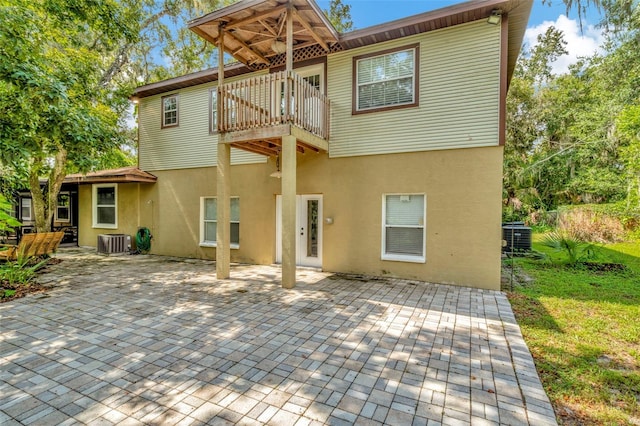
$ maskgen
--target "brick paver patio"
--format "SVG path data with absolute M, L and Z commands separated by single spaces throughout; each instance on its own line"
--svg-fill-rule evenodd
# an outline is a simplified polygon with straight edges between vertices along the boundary
M 291 425 L 326 424 L 458 425 L 513 424 L 549 425 L 557 422 L 506 298 L 503 293 L 401 280 L 338 275 L 308 270 L 299 271 L 297 288 L 288 290 L 280 288 L 278 267 L 233 265 L 231 280 L 217 281 L 213 262 L 152 256 L 103 257 L 73 249 L 57 255 L 64 260 L 40 279 L 54 289 L 0 305 L 0 424 L 58 425 L 79 424 L 258 424 Z

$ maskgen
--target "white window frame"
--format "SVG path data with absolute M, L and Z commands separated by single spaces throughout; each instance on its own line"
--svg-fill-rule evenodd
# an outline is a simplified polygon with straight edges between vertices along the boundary
M 55 221 L 58 222 L 62 222 L 67 223 L 71 221 L 71 194 L 68 192 L 61 192 L 58 196 L 58 203 L 56 207 L 55 216 Z M 60 206 L 59 201 L 60 196 L 64 196 L 63 195 L 67 196 L 69 201 L 69 205 L 67 206 Z M 60 219 L 59 214 L 60 208 L 62 207 L 67 209 L 68 213 L 67 218 L 65 219 Z
M 325 83 L 325 62 L 311 65 L 294 69 L 293 71 L 300 77 L 304 79 L 317 75 L 319 76 L 319 87 L 318 89 L 321 94 L 326 94 Z M 273 92 L 277 95 L 274 98 L 275 103 L 272 107 L 274 111 L 276 111 L 277 116 L 282 116 L 284 113 L 285 104 L 284 103 L 284 82 L 280 82 L 277 88 L 274 81 Z M 291 105 L 291 111 L 295 110 L 294 100 L 292 98 Z
M 209 93 L 210 111 L 209 117 L 210 133 L 213 134 L 217 133 L 217 111 L 218 107 L 217 100 L 217 87 L 210 89 Z
M 204 226 L 206 222 L 213 222 L 217 223 L 217 220 L 205 219 L 205 200 L 210 199 L 214 199 L 218 200 L 216 196 L 204 196 L 200 198 L 200 218 L 199 222 L 200 232 L 200 240 L 199 245 L 202 247 L 217 247 L 217 240 L 215 241 L 205 240 L 205 226 Z M 230 242 L 230 249 L 239 249 L 240 247 L 239 243 Z M 240 197 L 236 196 L 229 197 L 231 200 L 236 199 L 239 201 Z M 237 223 L 240 229 L 240 221 L 235 221 L 231 220 L 230 223 Z
M 354 58 L 353 93 L 353 114 L 365 113 L 400 108 L 414 107 L 419 105 L 419 45 L 405 46 L 371 54 L 363 55 Z M 374 81 L 367 83 L 359 83 L 359 68 L 361 63 L 379 58 L 404 52 L 409 52 L 413 51 L 413 66 L 411 75 L 412 81 L 412 92 L 413 96 L 411 102 L 406 102 L 362 108 L 360 107 L 359 90 L 361 86 L 394 81 L 409 77 L 405 76 Z
M 93 228 L 114 229 L 118 229 L 118 188 L 116 182 L 111 184 L 96 184 L 92 185 L 92 218 Z M 98 188 L 113 188 L 114 192 L 114 205 L 98 205 L 97 201 L 98 199 L 97 194 Z M 98 218 L 98 207 L 113 207 L 115 211 L 114 214 L 114 223 L 112 224 L 107 223 L 105 224 L 97 222 Z
M 381 249 L 381 260 L 397 261 L 417 263 L 426 263 L 426 216 L 427 196 L 423 193 L 389 193 L 382 195 L 382 229 L 381 236 L 382 240 Z M 387 197 L 391 196 L 423 196 L 423 211 L 422 224 L 409 226 L 391 225 L 387 225 L 386 214 L 386 210 Z M 422 251 L 422 255 L 392 254 L 386 252 L 386 229 L 389 227 L 397 228 L 402 227 L 413 228 L 417 229 L 422 228 L 423 234 L 422 243 L 423 241 Z
M 32 198 L 21 198 L 20 204 L 20 220 L 23 221 L 29 221 L 33 220 L 33 209 Z M 28 207 L 29 211 L 29 216 L 23 216 L 22 212 L 24 207 Z
M 162 96 L 161 100 L 162 128 L 177 127 L 179 124 L 179 98 L 178 94 L 171 94 L 173 95 Z M 165 109 L 165 102 L 170 98 L 175 98 L 175 109 L 168 109 L 170 110 Z M 167 114 L 175 111 L 176 119 L 175 123 L 167 123 Z

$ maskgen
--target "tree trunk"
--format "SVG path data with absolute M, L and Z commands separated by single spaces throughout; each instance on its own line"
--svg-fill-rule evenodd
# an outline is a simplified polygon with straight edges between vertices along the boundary
M 50 223 L 47 222 L 46 217 L 46 207 L 44 191 L 40 184 L 40 173 L 43 167 L 44 160 L 41 158 L 33 158 L 30 160 L 31 164 L 29 174 L 29 186 L 32 197 L 33 218 L 35 218 L 36 232 L 45 232 L 50 231 Z
M 49 174 L 48 183 L 44 188 L 40 185 L 40 176 L 44 167 L 44 160 L 38 158 L 32 159 L 29 177 L 29 185 L 32 198 L 33 210 L 36 226 L 36 232 L 50 232 L 53 221 L 54 214 L 57 208 L 57 202 L 59 193 L 66 174 L 65 172 L 67 159 L 67 152 L 65 148 L 60 147 L 54 158 L 54 164 Z

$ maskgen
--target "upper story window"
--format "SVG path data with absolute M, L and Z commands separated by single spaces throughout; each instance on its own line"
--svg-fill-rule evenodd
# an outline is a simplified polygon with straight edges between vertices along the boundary
M 212 88 L 214 89 L 210 89 L 210 133 L 217 133 L 217 112 L 218 108 L 217 99 L 217 88 Z
M 162 127 L 172 127 L 178 125 L 178 94 L 162 97 Z
M 418 106 L 418 65 L 419 51 L 418 44 L 377 53 L 354 57 L 353 114 L 403 107 Z
M 93 209 L 93 228 L 106 228 L 113 229 L 117 228 L 117 184 L 97 184 L 93 186 L 93 195 L 92 199 Z

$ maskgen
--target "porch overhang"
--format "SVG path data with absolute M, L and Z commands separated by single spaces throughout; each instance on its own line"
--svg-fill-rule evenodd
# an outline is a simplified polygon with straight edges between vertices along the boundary
M 252 69 L 260 69 L 269 68 L 279 64 L 279 59 L 284 52 L 284 47 L 288 41 L 286 26 L 287 15 L 292 14 L 293 28 L 291 40 L 294 51 L 315 46 L 328 54 L 334 45 L 338 44 L 338 33 L 321 10 L 313 0 L 254 0 L 239 2 L 191 21 L 188 26 L 192 31 L 217 46 L 221 30 L 224 31 L 223 43 L 225 52 Z
M 66 176 L 64 182 L 67 183 L 88 184 L 105 183 L 146 183 L 151 184 L 157 182 L 157 177 L 136 167 L 123 167 L 125 168 L 111 169 L 98 171 L 85 174 L 72 174 Z

